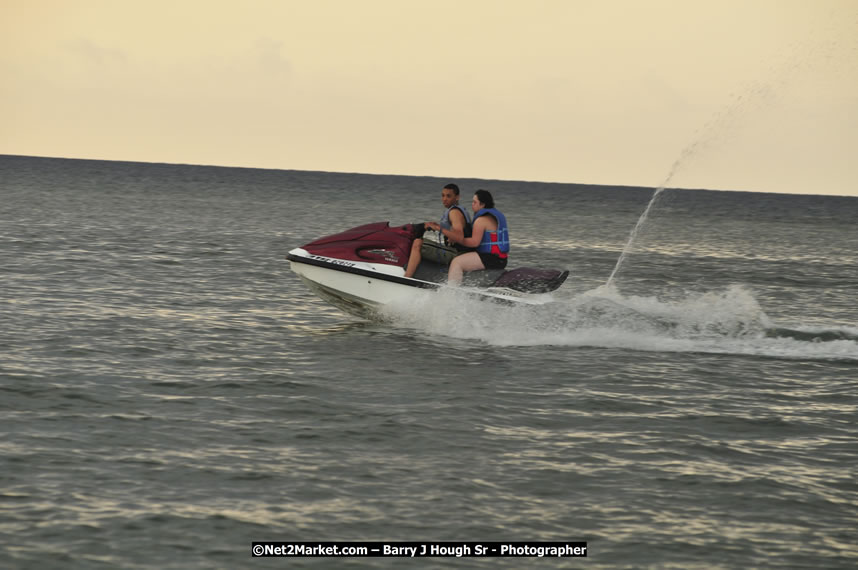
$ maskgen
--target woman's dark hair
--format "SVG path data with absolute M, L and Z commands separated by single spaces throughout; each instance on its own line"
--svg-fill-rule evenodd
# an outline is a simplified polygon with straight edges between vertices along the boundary
M 494 201 L 492 196 L 490 192 L 486 190 L 481 189 L 474 192 L 479 202 L 483 203 L 485 208 L 494 208 Z

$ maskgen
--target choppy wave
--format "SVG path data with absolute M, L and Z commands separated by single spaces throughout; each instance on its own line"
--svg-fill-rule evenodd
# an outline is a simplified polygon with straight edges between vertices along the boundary
M 749 289 L 739 284 L 719 291 L 687 294 L 678 299 L 665 300 L 655 296 L 624 296 L 614 287 L 601 287 L 570 298 L 546 295 L 544 305 L 507 307 L 476 300 L 466 291 L 446 290 L 424 295 L 405 306 L 389 306 L 385 316 L 397 324 L 422 330 L 430 334 L 480 340 L 492 345 L 511 346 L 556 345 L 560 346 L 622 348 L 645 351 L 690 352 L 747 355 L 795 359 L 858 360 L 858 329 L 846 326 L 818 327 L 793 326 L 772 322 Z

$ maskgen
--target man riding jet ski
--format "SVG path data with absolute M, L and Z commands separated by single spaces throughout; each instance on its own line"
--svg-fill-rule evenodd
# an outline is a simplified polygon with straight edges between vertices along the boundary
M 432 229 L 443 228 L 449 231 L 450 236 L 444 238 L 443 247 L 437 247 L 438 241 L 431 245 L 424 244 L 423 234 L 426 227 L 433 226 L 433 222 L 415 225 L 415 234 L 416 238 L 413 243 L 405 274 L 406 277 L 413 277 L 422 259 L 424 250 L 434 261 L 447 266 L 457 254 L 470 250 L 454 242 L 463 240 L 471 235 L 471 222 L 469 214 L 459 203 L 460 190 L 456 184 L 449 183 L 442 190 L 442 203 L 446 209 L 439 224 L 435 224 Z

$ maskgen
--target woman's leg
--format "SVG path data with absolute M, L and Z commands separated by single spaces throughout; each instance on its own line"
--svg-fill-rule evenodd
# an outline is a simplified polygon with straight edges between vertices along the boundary
M 423 244 L 423 239 L 414 239 L 406 268 L 405 277 L 413 277 L 422 259 L 421 249 Z
M 468 252 L 454 258 L 450 265 L 448 276 L 448 284 L 457 286 L 462 282 L 463 272 L 468 271 L 472 271 L 485 269 L 481 259 L 476 252 Z

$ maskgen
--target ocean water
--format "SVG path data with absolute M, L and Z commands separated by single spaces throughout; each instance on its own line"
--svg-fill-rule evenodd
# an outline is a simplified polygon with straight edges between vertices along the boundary
M 855 568 L 858 556 L 858 198 L 667 189 L 660 197 L 610 288 L 604 286 L 653 189 L 520 182 L 201 167 L 0 156 L 0 566 L 11 568 L 80 568 L 393 567 L 401 559 L 251 559 L 252 541 L 588 541 L 587 560 L 437 558 L 421 560 L 421 567 L 496 567 Z M 511 264 L 570 269 L 570 279 L 540 307 L 504 309 L 443 292 L 388 311 L 384 323 L 350 317 L 312 295 L 288 267 L 287 251 L 313 239 L 371 221 L 417 222 L 440 216 L 440 188 L 454 180 L 468 199 L 477 188 L 490 189 L 511 223 Z

